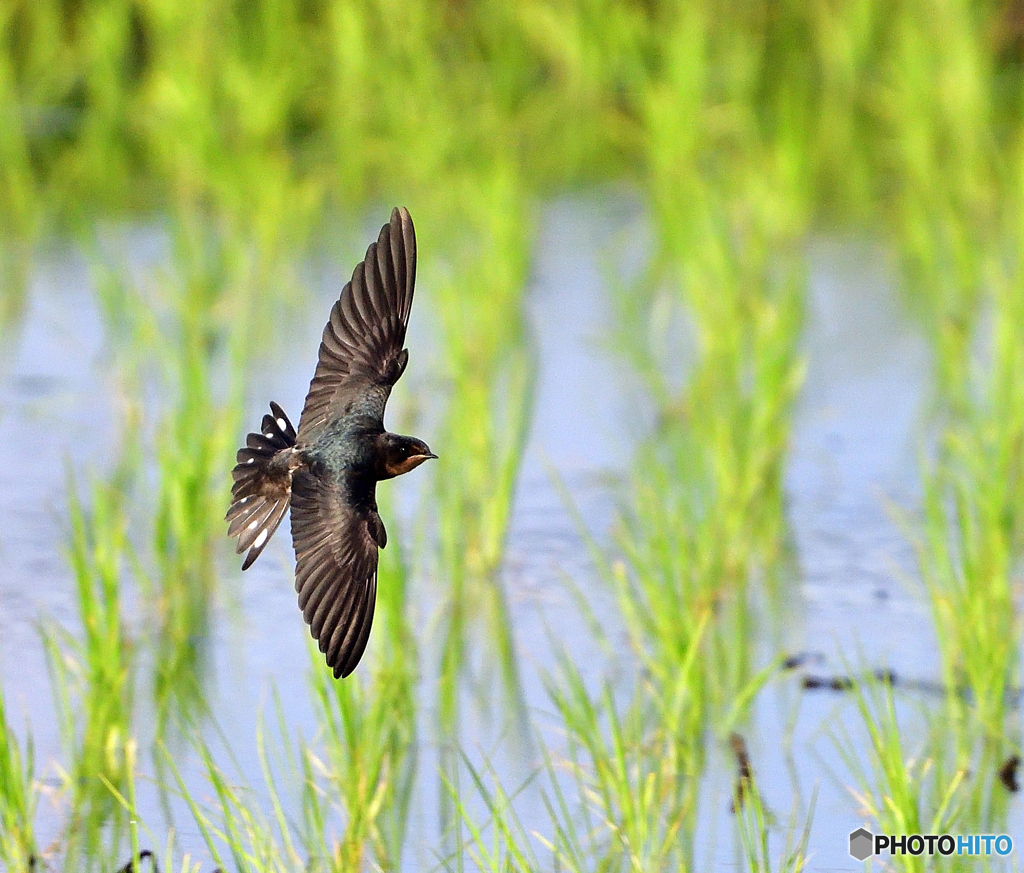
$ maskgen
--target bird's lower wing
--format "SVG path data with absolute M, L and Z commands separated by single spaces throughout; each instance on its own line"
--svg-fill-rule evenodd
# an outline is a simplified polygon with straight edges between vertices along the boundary
M 296 471 L 292 482 L 291 525 L 297 564 L 295 582 L 299 605 L 314 637 L 336 677 L 349 675 L 357 665 L 366 647 L 373 619 L 377 577 L 378 548 L 369 528 L 371 511 L 352 506 L 343 491 L 306 471 Z

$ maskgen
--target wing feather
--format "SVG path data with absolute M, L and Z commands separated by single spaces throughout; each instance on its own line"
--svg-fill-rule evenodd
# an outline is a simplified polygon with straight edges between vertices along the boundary
M 382 423 L 384 408 L 393 386 L 404 370 L 407 356 L 404 346 L 415 281 L 416 246 L 414 226 L 407 210 L 395 208 L 388 224 L 383 226 L 377 241 L 371 244 L 335 303 L 323 333 L 318 362 L 299 423 L 298 442 L 308 444 L 315 441 L 330 421 L 352 412 L 374 417 Z
M 374 612 L 378 551 L 373 532 L 380 523 L 372 493 L 353 495 L 352 489 L 328 483 L 306 470 L 295 472 L 292 484 L 291 516 L 293 543 L 296 555 L 296 589 L 300 608 L 314 638 L 336 677 L 349 675 L 358 663 L 366 647 Z

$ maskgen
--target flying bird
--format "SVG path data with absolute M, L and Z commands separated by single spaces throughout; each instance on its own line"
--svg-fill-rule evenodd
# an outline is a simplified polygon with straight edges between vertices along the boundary
M 419 439 L 386 432 L 383 422 L 384 409 L 392 388 L 408 366 L 408 351 L 404 346 L 414 289 L 416 258 L 415 230 L 407 209 L 396 208 L 335 302 L 320 343 L 318 363 L 296 431 L 280 406 L 272 401 L 259 433 L 251 433 L 237 455 L 231 504 L 226 517 L 239 554 L 248 550 L 241 569 L 245 570 L 257 559 L 289 509 L 296 564 L 295 584 L 300 610 L 336 678 L 350 675 L 366 649 L 374 612 L 379 548 L 386 546 L 387 537 L 375 499 L 376 482 L 398 476 L 437 456 Z

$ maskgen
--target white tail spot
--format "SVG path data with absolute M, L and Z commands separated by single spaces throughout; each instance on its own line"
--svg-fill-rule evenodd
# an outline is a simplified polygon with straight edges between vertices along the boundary
M 287 431 L 287 426 L 286 421 L 282 418 L 277 418 L 276 421 L 277 424 L 282 431 Z
M 254 458 L 250 458 L 246 460 L 246 464 L 251 464 L 254 462 Z
M 259 519 L 258 518 L 254 520 L 248 525 L 249 530 L 257 527 L 259 523 Z
M 266 541 L 268 537 L 268 531 L 265 529 L 259 533 L 253 544 L 253 548 L 260 548 Z
M 269 438 L 273 438 L 274 434 L 270 431 L 264 434 L 265 437 L 269 439 Z

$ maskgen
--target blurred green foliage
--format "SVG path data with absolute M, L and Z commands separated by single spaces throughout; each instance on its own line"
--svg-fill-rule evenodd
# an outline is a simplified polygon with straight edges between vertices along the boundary
M 1022 12 L 1010 2 L 793 2 L 628 2 L 621 0 L 409 3 L 396 0 L 209 0 L 7 0 L 0 8 L 0 160 L 3 236 L 31 234 L 47 221 L 59 224 L 193 203 L 238 222 L 268 245 L 299 236 L 326 206 L 355 209 L 370 198 L 412 190 L 443 192 L 452 169 L 482 167 L 505 155 L 521 168 L 521 183 L 533 192 L 626 176 L 641 180 L 659 162 L 729 165 L 736 152 L 769 141 L 808 162 L 786 169 L 801 176 L 816 209 L 835 215 L 863 215 L 870 204 L 885 202 L 917 226 L 944 197 L 983 218 L 990 207 L 994 149 L 1016 141 L 1021 119 Z M 665 111 L 674 118 L 671 143 L 648 146 L 663 135 Z M 708 99 L 699 107 L 686 98 L 699 91 Z

